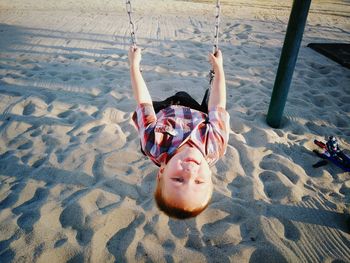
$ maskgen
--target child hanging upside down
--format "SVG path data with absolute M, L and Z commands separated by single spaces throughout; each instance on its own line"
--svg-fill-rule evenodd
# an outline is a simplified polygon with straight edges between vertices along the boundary
M 155 199 L 159 208 L 169 216 L 180 219 L 190 218 L 196 216 L 204 210 L 209 204 L 213 190 L 210 167 L 214 165 L 225 153 L 229 135 L 229 115 L 225 109 L 226 105 L 226 88 L 222 54 L 220 50 L 214 54 L 209 54 L 209 60 L 215 73 L 211 91 L 207 90 L 201 104 L 196 101 L 186 92 L 179 92 L 163 101 L 152 101 L 150 94 L 140 71 L 141 49 L 132 45 L 129 50 L 130 77 L 133 91 L 137 106 L 133 119 L 141 140 L 141 151 L 153 161 L 159 168 L 155 193 Z

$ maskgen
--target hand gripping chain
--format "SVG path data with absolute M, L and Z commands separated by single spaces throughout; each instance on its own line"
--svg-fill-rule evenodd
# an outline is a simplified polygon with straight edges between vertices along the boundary
M 216 4 L 215 29 L 214 39 L 213 50 L 213 54 L 215 54 L 218 50 L 219 36 L 220 16 L 221 9 L 220 0 L 217 0 Z M 130 29 L 131 39 L 132 45 L 136 47 L 136 41 L 135 26 L 133 22 L 132 15 L 132 11 L 131 0 L 126 0 L 126 8 L 129 19 Z M 211 85 L 212 82 L 214 78 L 215 74 L 213 69 L 211 69 L 209 73 L 209 84 Z

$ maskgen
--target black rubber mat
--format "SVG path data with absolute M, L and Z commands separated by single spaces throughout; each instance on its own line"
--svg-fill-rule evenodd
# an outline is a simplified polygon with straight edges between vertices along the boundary
M 340 64 L 345 67 L 349 68 L 350 70 L 350 44 L 338 43 L 311 43 L 307 45 L 307 46 L 322 54 Z

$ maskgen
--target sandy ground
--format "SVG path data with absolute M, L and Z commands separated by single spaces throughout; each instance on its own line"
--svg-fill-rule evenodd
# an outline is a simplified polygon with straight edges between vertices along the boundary
M 343 149 L 350 149 L 350 71 L 305 46 L 311 42 L 350 42 L 350 1 L 313 1 L 290 90 L 281 129 L 270 129 L 265 120 L 292 1 L 224 1 L 220 43 L 225 59 L 228 103 L 227 109 L 231 116 L 229 145 L 225 157 L 213 167 L 215 188 L 212 205 L 196 219 L 176 221 L 158 212 L 152 196 L 157 168 L 139 152 L 139 139 L 130 117 L 136 105 L 131 92 L 126 51 L 130 43 L 129 30 L 124 1 L 55 1 L 1 0 L 0 8 L 0 262 L 287 262 L 350 262 L 350 235 L 348 220 L 350 201 L 350 174 L 331 164 L 317 169 L 311 166 L 319 160 L 313 153 L 313 139 L 323 140 L 328 135 L 336 135 Z M 143 74 L 154 99 L 163 99 L 177 91 L 184 90 L 200 100 L 207 85 L 208 62 L 207 54 L 212 48 L 214 4 L 171 1 L 134 0 L 133 4 L 138 43 L 143 49 Z

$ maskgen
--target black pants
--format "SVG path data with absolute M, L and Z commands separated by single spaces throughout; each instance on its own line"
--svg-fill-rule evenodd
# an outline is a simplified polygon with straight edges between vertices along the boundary
M 186 92 L 183 91 L 179 92 L 163 101 L 153 101 L 153 106 L 156 113 L 165 108 L 172 105 L 179 105 L 188 107 L 205 113 L 208 113 L 208 105 L 209 93 L 209 89 L 207 89 L 204 96 L 201 105 Z

